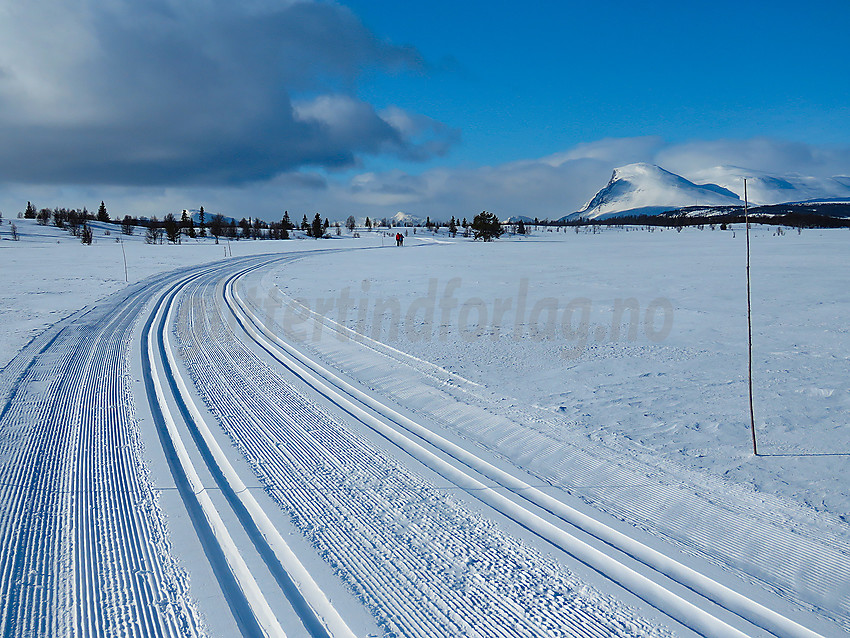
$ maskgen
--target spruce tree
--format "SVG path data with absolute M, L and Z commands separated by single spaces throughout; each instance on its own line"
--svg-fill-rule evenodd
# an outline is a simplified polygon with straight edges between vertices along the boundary
M 206 237 L 205 211 L 203 206 L 201 206 L 199 212 L 199 237 Z
M 110 218 L 105 205 L 104 201 L 101 201 L 96 217 L 98 222 L 109 222 Z
M 317 212 L 313 220 L 311 229 L 313 237 L 317 239 L 323 236 L 323 225 L 322 220 L 319 213 Z

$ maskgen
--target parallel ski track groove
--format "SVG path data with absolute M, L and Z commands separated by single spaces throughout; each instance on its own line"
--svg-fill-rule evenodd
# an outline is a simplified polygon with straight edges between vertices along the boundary
M 556 515 L 569 525 L 576 525 L 613 549 L 639 561 L 657 571 L 659 575 L 685 587 L 761 629 L 767 629 L 779 636 L 819 636 L 815 632 L 775 613 L 770 609 L 691 570 L 630 539 L 626 545 L 621 544 L 622 534 L 595 522 L 589 528 L 575 521 L 588 518 L 577 513 L 565 517 L 556 509 L 544 504 L 554 500 L 478 458 L 471 464 L 464 458 L 474 456 L 436 435 L 422 436 L 423 428 L 385 406 L 375 407 L 379 402 L 325 372 L 323 368 L 275 337 L 269 338 L 268 329 L 246 307 L 235 290 L 236 282 L 247 273 L 230 277 L 225 286 L 225 300 L 248 337 L 297 376 L 356 418 L 364 419 L 358 415 L 367 414 L 371 410 L 397 428 L 389 440 L 396 442 L 399 435 L 416 446 L 419 439 L 428 446 L 434 445 L 463 465 L 468 476 L 473 477 L 480 472 L 523 499 Z M 712 619 L 710 607 L 697 608 L 674 595 L 660 596 L 660 585 L 648 582 L 643 576 L 636 578 L 617 566 L 615 578 L 607 567 L 598 567 L 620 560 L 614 555 L 602 555 L 596 550 L 582 550 L 580 555 L 562 545 L 568 552 L 615 581 L 628 577 L 626 588 L 694 630 L 720 636 L 731 635 L 736 631 L 723 621 Z M 545 540 L 561 547 L 556 538 L 563 535 L 572 536 L 568 528 L 561 528 L 555 536 L 541 535 Z M 483 501 L 510 517 L 509 513 L 495 504 L 504 498 L 494 494 Z M 377 429 L 366 420 L 362 421 L 386 437 L 386 424 Z M 538 535 L 540 526 L 530 527 L 516 518 L 519 523 Z M 353 410 L 346 407 L 339 400 L 348 401 L 350 396 Z M 601 536 L 595 530 L 605 531 Z M 441 473 L 451 480 L 449 474 Z
M 159 438 L 178 491 L 235 621 L 243 636 L 258 637 L 267 635 L 243 587 L 247 585 L 236 576 L 234 558 L 228 554 L 220 536 L 214 531 L 215 523 L 213 519 L 217 514 L 203 490 L 196 493 L 190 475 L 194 473 L 194 468 L 186 466 L 178 450 L 183 441 L 173 438 L 166 423 L 164 397 L 160 398 L 156 363 L 151 357 L 155 341 L 160 360 L 164 367 L 166 358 L 162 332 L 166 331 L 165 310 L 173 301 L 179 291 L 201 274 L 194 274 L 175 283 L 160 297 L 146 322 L 142 332 L 142 369 L 148 401 Z
M 570 628 L 579 636 L 606 636 L 623 629 L 614 623 L 605 624 L 596 610 L 556 603 L 564 598 L 562 594 L 531 622 L 520 605 L 487 586 L 475 587 L 473 595 L 465 595 L 430 578 L 430 573 L 448 560 L 442 554 L 465 556 L 469 550 L 447 529 L 439 542 L 426 542 L 426 552 L 436 564 L 429 569 L 421 551 L 412 552 L 398 535 L 399 524 L 417 528 L 416 521 L 397 522 L 391 514 L 397 504 L 421 498 L 421 487 L 415 487 L 400 468 L 391 470 L 328 416 L 296 394 L 230 334 L 219 305 L 221 283 L 212 277 L 194 284 L 195 290 L 187 289 L 176 326 L 181 353 L 210 409 L 221 419 L 232 439 L 270 484 L 271 492 L 297 521 L 306 522 L 306 529 L 322 532 L 313 541 L 330 563 L 343 569 L 352 586 L 388 628 L 406 635 L 438 634 L 469 630 L 471 621 L 482 635 L 515 635 L 519 626 L 530 635 L 547 635 L 550 630 Z M 365 494 L 338 474 L 353 470 L 353 480 L 382 483 L 383 489 Z M 497 547 L 477 547 L 488 566 L 505 562 Z M 531 578 L 532 569 L 517 572 L 519 579 Z M 511 585 L 518 594 L 532 583 Z M 381 494 L 398 494 L 402 499 L 378 498 Z M 424 600 L 411 605 L 411 592 Z M 426 587 L 435 587 L 432 596 L 421 593 Z
M 586 436 L 540 410 L 533 412 L 492 406 L 488 395 L 464 392 L 458 401 L 455 384 L 446 377 L 431 385 L 432 368 L 420 369 L 419 361 L 313 312 L 311 319 L 321 321 L 330 336 L 314 348 L 324 360 L 399 405 L 409 405 L 412 414 L 422 416 L 533 475 L 543 483 L 558 488 L 628 524 L 671 543 L 684 553 L 716 566 L 743 582 L 786 599 L 806 612 L 838 624 L 838 631 L 850 629 L 850 557 L 846 527 L 835 519 L 827 529 L 822 524 L 823 513 L 813 513 L 797 505 L 674 465 L 658 472 L 653 458 L 636 450 L 611 449 L 599 441 L 588 447 Z M 261 290 L 269 289 L 276 293 L 275 303 L 282 307 L 296 302 L 270 283 L 270 274 L 260 280 Z M 362 357 L 365 348 L 380 356 Z M 256 278 L 252 277 L 249 285 L 257 286 Z M 256 305 L 257 316 L 264 316 Z M 546 459 L 537 464 L 535 458 Z
M 152 517 L 153 508 L 140 509 L 153 498 L 148 485 L 140 482 L 141 463 L 138 457 L 138 443 L 127 403 L 126 350 L 139 311 L 166 278 L 160 276 L 134 288 L 123 297 L 114 296 L 101 307 L 76 314 L 50 331 L 50 338 L 35 339 L 22 355 L 33 356 L 26 364 L 21 356 L 2 372 L 11 388 L 0 417 L 0 513 L 0 636 L 109 635 L 172 637 L 198 635 L 201 630 L 173 564 L 164 565 L 163 548 L 153 545 L 162 533 L 162 520 Z
M 188 428 L 193 441 L 222 493 L 274 578 L 291 603 L 309 635 L 314 638 L 331 638 L 331 635 L 302 596 L 289 575 L 282 566 L 257 523 L 225 476 L 224 469 L 219 466 L 214 455 L 201 433 L 181 395 L 176 380 L 179 371 L 167 364 L 165 331 L 171 329 L 164 320 L 158 330 L 158 342 L 161 357 L 166 367 L 166 374 L 170 388 L 184 422 Z M 174 301 L 172 296 L 169 305 Z

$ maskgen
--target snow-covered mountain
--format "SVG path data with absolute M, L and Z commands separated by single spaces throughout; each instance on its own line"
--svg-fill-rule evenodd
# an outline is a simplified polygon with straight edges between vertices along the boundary
M 525 224 L 534 224 L 534 219 L 524 215 L 515 215 L 501 220 L 501 224 L 517 224 L 521 221 Z
M 843 201 L 850 199 L 850 177 L 815 178 L 795 174 L 782 176 L 769 174 L 765 172 L 734 166 L 717 166 L 688 175 L 696 181 L 717 184 L 735 193 L 743 199 L 743 179 L 747 178 L 748 201 L 755 205 L 765 205 L 816 200 L 832 200 L 839 199 Z
M 609 183 L 602 189 L 579 211 L 563 218 L 567 220 L 582 219 L 593 219 L 627 215 L 655 214 L 688 206 L 702 205 L 711 206 L 739 205 L 743 203 L 736 193 L 715 184 L 697 184 L 655 165 L 644 163 L 636 163 L 615 169 Z
M 398 211 L 391 219 L 393 226 L 411 226 L 422 225 L 425 221 L 421 218 L 404 212 Z
M 767 205 L 811 201 L 850 201 L 850 177 L 814 178 L 794 174 L 781 176 L 746 168 L 731 166 L 719 166 L 689 174 L 690 180 L 672 173 L 656 165 L 637 163 L 615 169 L 610 181 L 578 212 L 565 216 L 561 220 L 595 219 L 629 215 L 651 215 L 686 207 L 699 206 L 739 206 L 743 204 L 743 178 L 747 178 L 748 201 L 753 205 Z

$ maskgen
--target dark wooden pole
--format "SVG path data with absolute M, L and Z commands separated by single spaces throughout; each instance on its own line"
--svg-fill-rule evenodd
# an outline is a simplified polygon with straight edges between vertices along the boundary
M 758 455 L 754 416 L 753 389 L 752 338 L 751 288 L 750 267 L 750 244 L 749 229 L 750 225 L 748 211 L 747 184 L 747 179 L 744 178 L 745 221 L 746 225 L 746 241 L 747 263 L 746 267 L 747 289 L 748 338 L 748 367 L 749 405 L 751 432 L 754 455 Z
M 123 239 L 120 243 L 122 249 L 122 253 L 124 265 L 125 275 L 125 281 L 127 284 L 129 280 L 128 277 L 128 272 L 126 256 L 125 250 L 123 244 Z

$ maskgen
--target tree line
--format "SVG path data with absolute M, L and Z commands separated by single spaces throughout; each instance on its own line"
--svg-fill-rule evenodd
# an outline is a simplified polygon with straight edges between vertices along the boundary
M 41 225 L 51 224 L 68 231 L 84 243 L 92 243 L 93 233 L 88 222 L 95 221 L 116 225 L 124 235 L 134 235 L 139 228 L 144 234 L 145 242 L 151 244 L 171 243 L 178 244 L 185 238 L 193 239 L 211 236 L 217 244 L 221 239 L 286 240 L 296 227 L 286 210 L 280 221 L 269 222 L 256 218 L 243 218 L 239 221 L 221 214 L 208 215 L 201 205 L 197 218 L 185 209 L 180 216 L 168 212 L 161 220 L 156 215 L 148 218 L 128 215 L 112 219 L 103 200 L 94 214 L 87 209 L 47 208 L 38 209 L 28 200 L 25 211 L 18 216 L 34 220 Z M 469 223 L 466 218 L 457 221 L 453 215 L 448 224 L 426 219 L 424 226 L 435 234 L 444 225 L 452 237 L 462 231 L 464 237 L 472 236 L 476 240 L 491 241 L 501 236 L 506 229 L 495 214 L 483 211 Z M 316 238 L 329 237 L 331 233 L 341 234 L 340 222 L 331 223 L 317 212 L 311 221 L 304 215 L 298 228 L 308 236 Z M 393 223 L 385 218 L 374 222 L 367 216 L 365 222 L 366 229 L 393 228 Z M 521 219 L 517 224 L 511 225 L 514 233 L 525 234 L 528 230 Z M 349 215 L 344 226 L 352 233 L 356 226 L 355 218 Z
M 144 241 L 151 244 L 167 242 L 178 244 L 185 237 L 190 239 L 212 237 L 217 244 L 220 239 L 259 239 L 284 240 L 290 238 L 290 233 L 295 227 L 286 211 L 279 222 L 269 222 L 256 218 L 244 218 L 238 221 L 220 214 L 208 216 L 203 206 L 200 207 L 197 220 L 185 209 L 179 217 L 170 212 L 160 220 L 156 215 L 148 218 L 125 215 L 121 218 L 111 218 L 105 203 L 101 202 L 96 213 L 92 213 L 85 206 L 81 209 L 60 207 L 38 209 L 28 200 L 25 211 L 17 215 L 21 218 L 34 219 L 40 225 L 53 225 L 68 232 L 88 245 L 94 236 L 89 222 L 96 221 L 115 225 L 123 235 L 133 235 L 139 230 L 144 233 Z M 329 226 L 327 218 L 322 222 L 317 212 L 318 227 L 315 222 L 307 229 L 309 235 L 319 237 L 324 236 Z M 111 234 L 108 229 L 105 234 Z

